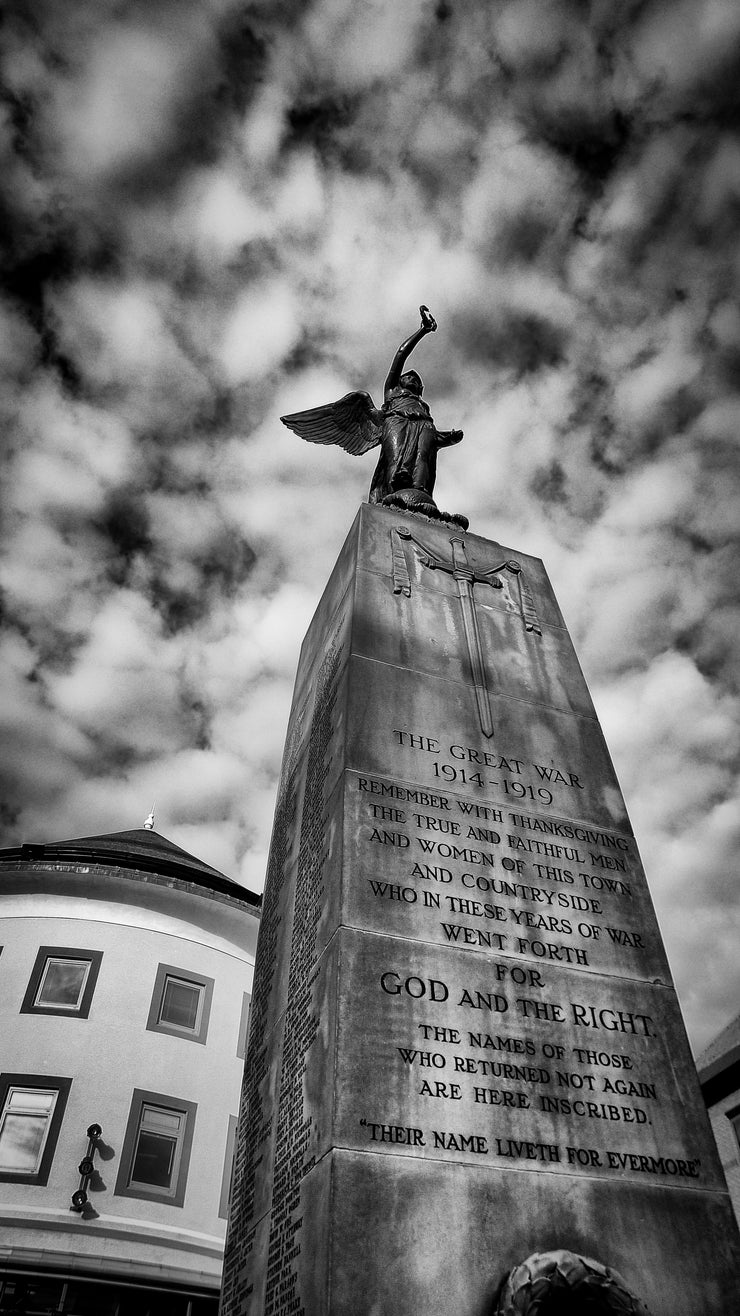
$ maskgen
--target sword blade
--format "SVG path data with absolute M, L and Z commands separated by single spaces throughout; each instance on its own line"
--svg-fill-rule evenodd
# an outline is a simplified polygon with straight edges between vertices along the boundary
M 479 718 L 482 732 L 489 739 L 494 733 L 492 715 L 486 682 L 481 643 L 473 595 L 473 583 L 460 575 L 456 575 L 459 596 L 476 697 Z

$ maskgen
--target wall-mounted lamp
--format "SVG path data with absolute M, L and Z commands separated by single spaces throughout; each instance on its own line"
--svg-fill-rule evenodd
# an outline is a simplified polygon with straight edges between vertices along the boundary
M 102 1128 L 99 1124 L 93 1123 L 87 1128 L 88 1145 L 87 1152 L 79 1164 L 78 1169 L 80 1176 L 80 1183 L 78 1188 L 71 1196 L 71 1209 L 81 1214 L 88 1202 L 87 1187 L 90 1179 L 94 1172 L 94 1155 L 98 1142 L 102 1135 Z

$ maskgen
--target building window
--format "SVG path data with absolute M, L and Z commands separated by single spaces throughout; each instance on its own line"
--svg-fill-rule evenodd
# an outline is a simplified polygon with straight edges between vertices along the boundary
M 243 995 L 240 1020 L 237 1043 L 237 1057 L 241 1059 L 245 1058 L 246 1054 L 251 1002 L 251 995 L 245 992 Z
M 64 1015 L 82 1018 L 88 1018 L 103 952 L 84 949 L 53 946 L 41 946 L 39 950 L 21 1007 L 21 1013 Z
M 171 965 L 159 964 L 147 1024 L 147 1029 L 169 1034 L 205 1044 L 209 1020 L 214 980 Z
M 109 1282 L 88 1278 L 79 1279 L 17 1273 L 4 1268 L 0 1273 L 0 1313 L 32 1313 L 36 1316 L 107 1316 L 218 1316 L 219 1300 L 217 1292 L 176 1288 L 174 1282 L 158 1284 L 153 1279 L 136 1281 L 135 1275 L 127 1281 Z
M 188 1168 L 197 1108 L 196 1104 L 165 1095 L 136 1089 L 133 1096 L 115 1190 L 116 1194 L 183 1206 Z
M 228 1219 L 229 1207 L 233 1177 L 236 1145 L 237 1124 L 238 1124 L 237 1116 L 231 1115 L 229 1117 L 219 1207 L 219 1218 Z
M 47 1181 L 71 1083 L 71 1078 L 6 1073 L 0 1076 L 0 1180 L 45 1185 Z

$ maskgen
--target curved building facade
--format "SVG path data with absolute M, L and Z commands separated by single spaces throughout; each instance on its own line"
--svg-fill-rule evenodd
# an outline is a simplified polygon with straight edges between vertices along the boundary
M 23 845 L 0 853 L 0 1312 L 62 1313 L 66 1316 L 205 1316 L 217 1310 L 234 1142 L 246 1042 L 259 911 L 258 898 L 151 830 L 142 829 L 48 845 Z

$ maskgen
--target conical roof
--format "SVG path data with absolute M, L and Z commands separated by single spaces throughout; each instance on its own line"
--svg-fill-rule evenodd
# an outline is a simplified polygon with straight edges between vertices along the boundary
M 52 862 L 91 863 L 136 869 L 180 878 L 240 899 L 257 906 L 260 900 L 250 891 L 189 853 L 152 829 L 139 828 L 115 833 L 50 843 L 36 844 L 30 843 L 0 851 L 0 861 L 21 859 Z

